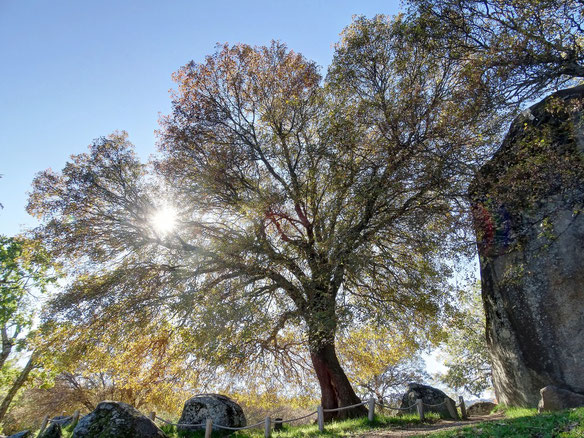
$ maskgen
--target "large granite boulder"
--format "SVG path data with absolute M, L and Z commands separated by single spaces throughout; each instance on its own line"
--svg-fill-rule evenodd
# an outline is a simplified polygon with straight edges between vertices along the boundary
M 498 401 L 506 405 L 537 407 L 542 386 L 555 385 L 579 393 L 584 393 L 584 301 L 581 296 L 584 289 L 584 162 L 584 85 L 557 92 L 527 110 L 514 121 L 502 145 L 491 161 L 484 166 L 470 189 L 480 258 L 483 300 L 486 314 L 486 336 L 493 369 L 493 381 Z
M 187 425 L 205 424 L 208 417 L 211 418 L 214 426 L 218 425 L 230 427 L 243 427 L 247 425 L 246 419 L 242 409 L 238 404 L 228 397 L 217 394 L 205 394 L 198 395 L 186 401 L 183 410 L 179 423 Z M 200 429 L 205 427 L 189 426 L 179 426 L 179 430 L 187 431 Z
M 125 403 L 109 401 L 103 401 L 97 405 L 95 410 L 81 419 L 75 428 L 73 432 L 72 438 L 93 438 L 97 437 L 118 438 L 166 438 L 165 434 L 148 418 L 131 406 Z
M 584 394 L 580 394 L 551 385 L 540 389 L 541 398 L 538 407 L 538 412 L 549 411 L 556 411 L 571 408 L 580 407 L 584 406 Z
M 412 407 L 407 411 L 410 413 L 417 413 L 416 403 L 417 399 L 421 399 L 424 404 L 424 413 L 432 412 L 437 413 L 443 418 L 452 418 L 452 417 L 445 403 L 444 404 L 445 399 L 449 399 L 454 407 L 456 403 L 451 399 L 442 391 L 436 388 L 430 386 L 414 383 L 408 383 L 405 394 L 403 395 L 398 407 L 401 409 Z
M 497 405 L 496 403 L 485 401 L 481 401 L 474 403 L 467 408 L 467 416 L 477 416 L 488 415 L 494 410 Z

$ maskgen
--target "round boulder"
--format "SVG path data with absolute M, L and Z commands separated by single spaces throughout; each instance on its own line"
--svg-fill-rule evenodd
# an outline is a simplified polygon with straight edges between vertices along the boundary
M 148 418 L 133 407 L 125 403 L 109 401 L 103 401 L 97 405 L 95 410 L 81 419 L 75 428 L 73 433 L 72 438 L 92 438 L 97 437 L 120 438 L 167 438 L 165 434 Z
M 584 406 L 584 394 L 577 393 L 552 385 L 550 385 L 540 389 L 541 399 L 538 406 L 538 410 L 540 413 L 546 411 L 555 411 Z
M 242 409 L 238 404 L 228 397 L 217 394 L 204 394 L 193 397 L 186 401 L 183 410 L 179 423 L 178 430 L 189 431 L 204 428 L 207 418 L 212 418 L 214 429 L 219 430 L 216 425 L 231 427 L 243 427 L 247 425 L 246 419 Z M 203 423 L 203 426 L 196 426 Z
M 467 414 L 470 416 L 474 416 L 489 415 L 497 405 L 496 403 L 485 401 L 480 401 L 473 404 L 467 408 Z
M 25 430 L 9 436 L 8 438 L 27 438 L 32 437 L 32 432 L 29 430 Z
M 424 404 L 424 412 L 431 412 L 438 413 L 443 418 L 452 418 L 447 406 L 444 402 L 447 398 L 455 407 L 455 402 L 451 399 L 442 391 L 436 388 L 426 385 L 414 383 L 409 383 L 407 386 L 406 392 L 403 396 L 399 405 L 399 408 L 404 409 L 408 407 L 412 407 L 407 411 L 411 413 L 416 413 L 416 403 L 417 399 L 421 399 Z

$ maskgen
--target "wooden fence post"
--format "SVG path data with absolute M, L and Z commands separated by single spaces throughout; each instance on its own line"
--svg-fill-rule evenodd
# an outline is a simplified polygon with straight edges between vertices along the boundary
M 274 423 L 274 431 L 281 431 L 284 429 L 283 426 L 283 418 L 275 418 Z
M 459 396 L 459 403 L 461 411 L 462 419 L 464 420 L 468 419 L 468 414 L 467 416 L 466 408 L 463 396 Z
M 265 422 L 265 432 L 264 434 L 265 438 L 269 438 L 271 435 L 271 419 L 270 417 L 266 417 Z
M 156 413 L 153 411 L 149 413 L 148 418 L 152 421 L 154 422 L 156 418 Z
M 45 430 L 49 421 L 49 417 L 47 414 L 44 418 L 39 431 L 39 435 Z
M 319 431 L 322 432 L 324 431 L 324 413 L 323 408 L 322 406 L 318 406 L 317 409 L 317 420 Z
M 451 415 L 452 419 L 457 420 L 459 419 L 459 417 L 453 402 L 448 396 L 444 400 L 450 415 Z
M 212 418 L 207 418 L 206 421 L 205 434 L 205 438 L 211 438 L 212 430 L 212 425 L 213 423 Z
M 369 422 L 373 422 L 374 421 L 375 403 L 375 399 L 372 397 L 371 397 L 368 402 L 368 420 Z
M 80 415 L 80 411 L 78 410 L 76 410 L 73 415 L 72 421 L 71 423 L 70 430 L 73 430 L 76 426 L 79 421 Z
M 425 417 L 424 412 L 424 408 L 422 399 L 417 399 L 416 402 L 417 412 L 421 421 L 424 421 Z

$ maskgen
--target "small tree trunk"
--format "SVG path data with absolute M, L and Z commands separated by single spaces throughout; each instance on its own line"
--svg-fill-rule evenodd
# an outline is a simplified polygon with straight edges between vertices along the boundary
M 13 340 L 9 338 L 6 327 L 5 325 L 0 328 L 1 339 L 0 364 L 0 369 L 2 369 L 12 350 L 13 344 Z
M 318 346 L 313 346 L 310 351 L 312 363 L 316 373 L 321 389 L 321 402 L 324 409 L 332 409 L 357 404 L 362 402 L 355 393 L 346 375 L 342 369 L 336 354 L 334 343 L 329 341 Z M 341 419 L 367 416 L 367 410 L 365 406 L 358 407 L 336 412 L 325 412 L 324 417 L 325 421 L 330 421 L 334 419 Z
M 33 352 L 29 360 L 15 381 L 0 405 L 0 422 L 2 422 L 5 416 L 12 401 L 19 390 L 24 384 L 27 380 L 30 373 L 36 366 L 37 354 Z

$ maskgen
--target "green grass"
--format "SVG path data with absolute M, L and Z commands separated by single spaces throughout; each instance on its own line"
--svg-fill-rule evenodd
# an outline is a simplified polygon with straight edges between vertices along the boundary
M 538 414 L 536 409 L 518 408 L 502 408 L 497 409 L 507 417 L 498 421 L 481 423 L 454 430 L 432 433 L 431 438 L 451 438 L 455 437 L 464 438 L 578 438 L 584 437 L 584 408 L 575 409 L 551 413 Z
M 355 434 L 376 429 L 399 428 L 404 428 L 422 424 L 416 415 L 405 415 L 400 417 L 376 416 L 374 422 L 369 423 L 367 418 L 352 419 L 325 424 L 325 431 L 320 433 L 316 424 L 311 424 L 299 426 L 294 426 L 284 425 L 284 430 L 279 432 L 272 432 L 273 438 L 292 438 L 327 437 L 331 438 L 336 437 L 344 437 L 351 434 Z M 190 434 L 185 435 L 178 433 L 174 427 L 168 426 L 161 426 L 162 430 L 166 433 L 169 438 L 199 438 L 204 437 L 204 431 L 191 432 Z M 230 436 L 237 438 L 259 438 L 264 436 L 264 429 L 250 429 L 244 431 L 238 432 Z M 426 419 L 425 424 L 430 424 L 439 420 L 439 415 L 429 414 Z M 215 432 L 212 437 L 220 437 L 225 435 Z
M 461 428 L 432 433 L 431 438 L 574 438 L 584 438 L 584 408 L 575 409 L 553 413 L 540 414 L 534 409 L 498 407 L 497 411 L 505 413 L 505 418 L 492 422 L 478 423 Z M 373 423 L 369 423 L 366 418 L 354 419 L 325 424 L 325 432 L 321 434 L 315 424 L 296 426 L 285 425 L 285 430 L 271 434 L 275 438 L 303 438 L 318 437 L 329 438 L 344 437 L 351 435 L 358 437 L 361 433 L 371 431 L 375 429 L 401 429 L 418 426 L 422 423 L 416 415 L 411 415 L 399 417 L 391 417 L 378 415 Z M 204 431 L 199 431 L 186 434 L 179 434 L 174 426 L 162 425 L 162 429 L 169 438 L 204 438 Z M 252 429 L 232 434 L 233 438 L 263 438 L 263 429 Z M 434 414 L 430 414 L 424 423 L 429 425 L 438 421 L 439 417 Z M 73 432 L 66 427 L 63 431 L 63 438 L 70 438 Z M 214 432 L 212 436 L 218 438 L 226 435 Z

